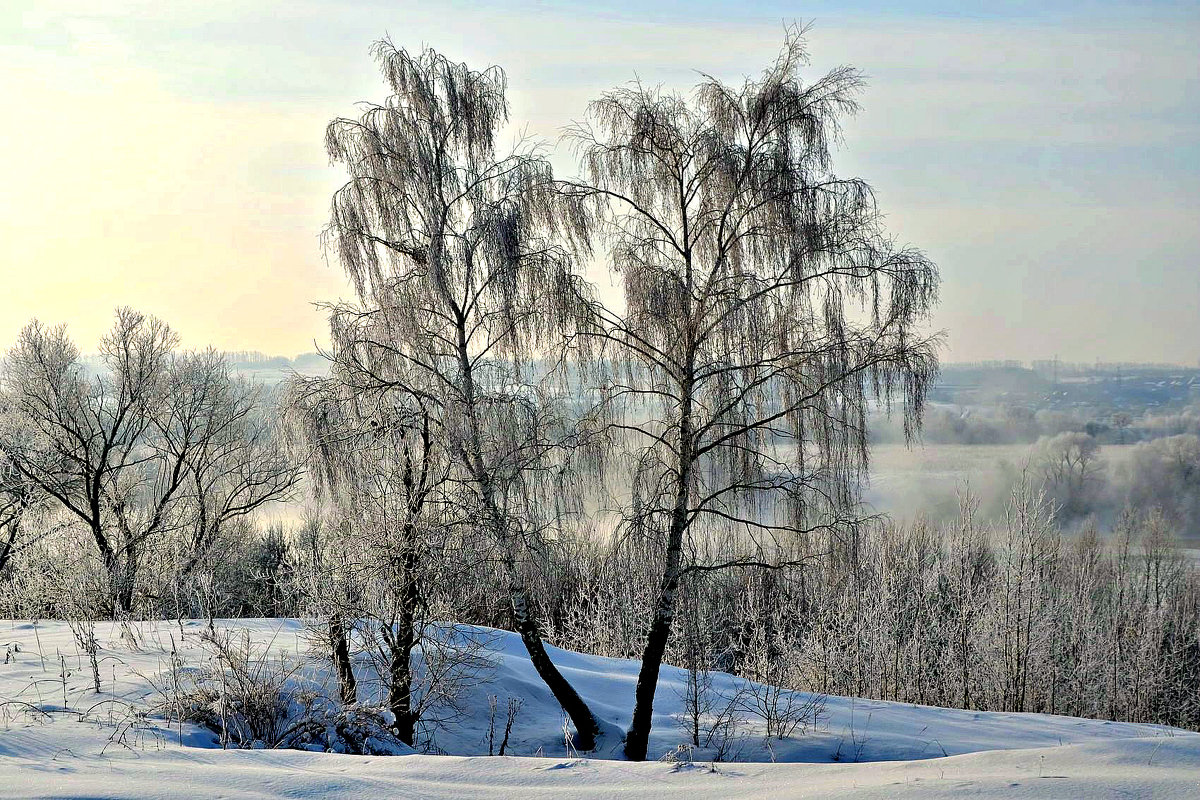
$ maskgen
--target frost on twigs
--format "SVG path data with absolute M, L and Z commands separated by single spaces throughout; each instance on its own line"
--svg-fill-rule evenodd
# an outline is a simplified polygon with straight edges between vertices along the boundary
M 267 646 L 254 645 L 246 632 L 240 638 L 227 631 L 206 631 L 199 634 L 211 658 L 198 668 L 184 668 L 173 662 L 169 678 L 155 687 L 159 693 L 153 709 L 173 721 L 195 723 L 215 733 L 221 746 L 243 749 L 301 749 L 357 754 L 384 755 L 411 752 L 391 731 L 392 719 L 387 711 L 366 705 L 340 706 L 331 702 L 301 672 L 302 662 L 284 652 L 272 657 Z

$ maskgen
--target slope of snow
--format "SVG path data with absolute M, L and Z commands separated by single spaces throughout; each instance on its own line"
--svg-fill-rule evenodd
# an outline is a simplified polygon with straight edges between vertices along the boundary
M 581 798 L 644 797 L 702 800 L 709 798 L 879 798 L 1139 798 L 1192 800 L 1200 795 L 1200 748 L 1183 738 L 1096 743 L 1044 749 L 995 751 L 921 761 L 850 764 L 732 764 L 686 768 L 655 762 L 633 763 L 597 760 L 514 757 L 403 756 L 373 758 L 291 751 L 228 751 L 172 748 L 159 752 L 101 757 L 39 748 L 35 756 L 0 757 L 0 798 L 82 797 L 95 798 L 350 798 L 375 797 L 416 798 Z
M 787 740 L 764 740 L 761 721 L 744 723 L 730 752 L 744 762 L 708 765 L 712 751 L 699 750 L 675 763 L 630 764 L 619 760 L 621 743 L 614 732 L 595 753 L 581 758 L 566 750 L 561 712 L 535 674 L 517 635 L 488 629 L 462 628 L 490 664 L 462 704 L 467 711 L 456 723 L 435 731 L 435 746 L 453 756 L 363 757 L 293 751 L 220 751 L 209 732 L 131 713 L 151 702 L 175 648 L 186 669 L 207 658 L 197 639 L 202 623 L 135 623 L 125 635 L 117 625 L 99 623 L 102 693 L 93 693 L 91 670 L 65 623 L 0 622 L 0 797 L 359 797 L 372 794 L 401 797 L 608 797 L 615 796 L 760 797 L 1027 796 L 1031 797 L 1112 796 L 1200 797 L 1200 735 L 1167 728 L 1042 715 L 962 711 L 830 696 L 815 728 Z M 628 726 L 637 663 L 551 649 L 551 656 L 613 732 Z M 651 756 L 673 752 L 688 739 L 678 724 L 687 672 L 665 666 L 657 693 Z M 305 652 L 304 625 L 296 620 L 219 621 L 216 627 L 244 631 L 278 656 Z M 510 695 L 523 699 L 509 751 L 517 757 L 487 757 L 488 698 L 492 695 L 502 708 Z M 312 659 L 301 674 L 315 686 L 332 693 L 328 668 Z M 741 682 L 729 675 L 715 675 L 714 690 L 731 696 Z M 370 692 L 369 666 L 359 663 L 362 694 Z

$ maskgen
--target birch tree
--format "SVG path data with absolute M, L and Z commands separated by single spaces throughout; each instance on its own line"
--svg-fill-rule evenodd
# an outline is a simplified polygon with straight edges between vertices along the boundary
M 854 112 L 862 77 L 846 66 L 807 84 L 799 74 L 807 59 L 801 29 L 793 29 L 776 61 L 760 76 L 733 87 L 706 76 L 689 97 L 639 85 L 612 90 L 590 105 L 586 117 L 566 134 L 579 156 L 582 178 L 562 185 L 564 193 L 593 204 L 583 230 L 606 246 L 608 266 L 623 288 L 623 306 L 590 299 L 591 323 L 580 340 L 608 369 L 603 389 L 614 428 L 633 451 L 631 527 L 658 540 L 663 566 L 645 644 L 625 753 L 632 760 L 645 759 L 657 676 L 674 619 L 679 580 L 691 572 L 787 562 L 791 540 L 854 525 L 858 487 L 868 461 L 866 418 L 870 398 L 900 405 L 907 435 L 919 424 L 925 397 L 936 371 L 936 340 L 917 333 L 936 299 L 938 279 L 934 265 L 918 250 L 897 246 L 885 232 L 871 189 L 864 181 L 835 175 L 831 155 L 841 117 Z
M 327 129 L 330 158 L 345 167 L 351 179 L 334 195 L 328 241 L 353 282 L 359 302 L 334 309 L 334 344 L 341 352 L 371 352 L 366 373 L 376 388 L 422 397 L 434 416 L 453 466 L 450 477 L 468 490 L 480 533 L 493 541 L 507 578 L 512 619 L 535 668 L 576 726 L 578 749 L 592 750 L 599 727 L 589 708 L 547 656 L 526 579 L 528 555 L 547 527 L 541 510 L 556 507 L 560 493 L 551 493 L 548 481 L 568 473 L 552 464 L 562 454 L 545 401 L 550 397 L 529 385 L 531 359 L 547 349 L 559 321 L 569 316 L 572 278 L 568 256 L 555 237 L 564 203 L 552 185 L 550 166 L 536 147 L 520 141 L 508 156 L 497 153 L 496 136 L 508 115 L 505 74 L 495 66 L 479 73 L 429 50 L 413 55 L 384 41 L 373 50 L 392 94 L 382 105 L 366 104 L 357 119 L 335 119 Z

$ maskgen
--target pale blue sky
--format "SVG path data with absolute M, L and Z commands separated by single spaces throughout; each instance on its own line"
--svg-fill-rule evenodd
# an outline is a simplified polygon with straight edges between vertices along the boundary
M 9 341 L 28 316 L 68 322 L 86 346 L 108 324 L 113 306 L 129 302 L 172 321 L 190 344 L 294 354 L 322 336 L 323 320 L 308 304 L 345 292 L 339 273 L 322 262 L 316 240 L 338 173 L 327 167 L 322 145 L 324 123 L 383 92 L 366 48 L 384 33 L 410 49 L 426 43 L 479 66 L 497 62 L 509 72 L 514 120 L 552 138 L 599 92 L 633 77 L 686 90 L 697 68 L 733 79 L 757 71 L 775 55 L 785 19 L 812 20 L 813 72 L 851 62 L 870 76 L 862 115 L 848 123 L 839 169 L 867 178 L 877 189 L 895 235 L 926 249 L 944 270 L 943 300 L 934 324 L 949 331 L 949 359 L 1038 358 L 1196 361 L 1200 356 L 1200 15 L 1196 3 L 1007 3 L 979 13 L 950 2 L 749 3 L 737 2 L 464 3 L 304 0 L 289 2 L 8 0 L 0 17 L 0 98 L 10 123 L 0 128 L 0 265 L 16 278 L 0 307 L 0 340 Z M 571 169 L 565 151 L 555 164 Z

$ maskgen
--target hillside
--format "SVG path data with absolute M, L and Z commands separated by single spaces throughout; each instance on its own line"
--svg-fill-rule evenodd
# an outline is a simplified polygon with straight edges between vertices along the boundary
M 457 628 L 454 635 L 476 654 L 479 682 L 459 699 L 462 716 L 432 732 L 428 747 L 451 755 L 354 756 L 293 750 L 221 750 L 211 732 L 137 713 L 155 702 L 156 688 L 170 686 L 172 649 L 182 674 L 212 658 L 201 645 L 202 622 L 96 625 L 102 693 L 94 694 L 90 666 L 66 623 L 4 622 L 0 635 L 6 663 L 0 664 L 0 797 L 358 797 L 368 793 L 402 797 L 593 797 L 626 796 L 751 797 L 1131 796 L 1192 797 L 1200 788 L 1200 735 L 1167 728 L 1042 715 L 962 711 L 828 696 L 814 726 L 785 740 L 765 739 L 761 720 L 748 718 L 736 727 L 724 757 L 737 762 L 712 763 L 713 749 L 679 752 L 687 737 L 679 725 L 688 673 L 668 666 L 658 687 L 652 755 L 674 754 L 672 762 L 621 763 L 618 733 L 627 724 L 637 663 L 552 649 L 552 657 L 587 698 L 612 732 L 598 752 L 581 756 L 565 749 L 561 714 L 535 674 L 516 635 L 484 628 Z M 295 620 L 217 621 L 216 625 L 279 659 L 305 650 L 305 625 Z M 509 696 L 524 702 L 513 726 L 510 757 L 487 757 L 489 698 L 495 696 L 502 710 Z M 319 660 L 303 658 L 293 679 L 325 697 L 330 693 L 331 674 Z M 714 676 L 713 689 L 721 697 L 754 687 L 724 674 Z M 370 665 L 359 662 L 360 698 L 371 693 Z

